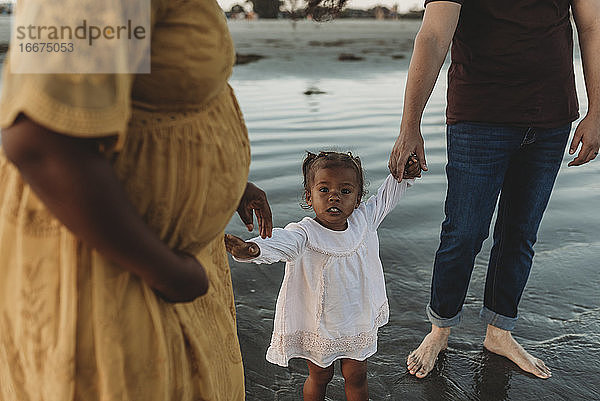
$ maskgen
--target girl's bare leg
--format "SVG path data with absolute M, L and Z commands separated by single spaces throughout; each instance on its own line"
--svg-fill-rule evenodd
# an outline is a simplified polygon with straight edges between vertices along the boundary
M 303 393 L 304 401 L 325 401 L 326 387 L 333 377 L 334 371 L 334 366 L 333 364 L 326 368 L 322 368 L 307 360 L 309 375 L 304 384 Z
M 359 361 L 351 359 L 341 359 L 341 366 L 342 374 L 345 380 L 345 390 L 347 401 L 368 401 L 368 392 L 367 369 L 367 361 Z

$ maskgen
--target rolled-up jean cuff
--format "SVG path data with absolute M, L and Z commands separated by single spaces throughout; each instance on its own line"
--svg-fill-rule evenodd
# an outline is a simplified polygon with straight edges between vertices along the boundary
M 511 331 L 514 329 L 518 317 L 508 317 L 497 313 L 483 306 L 480 312 L 480 318 L 485 322 L 493 326 L 504 330 Z
M 440 316 L 434 312 L 429 303 L 426 308 L 426 312 L 429 319 L 431 323 L 440 328 L 456 326 L 460 323 L 460 321 L 462 310 L 457 313 L 454 317 L 448 318 L 444 318 Z

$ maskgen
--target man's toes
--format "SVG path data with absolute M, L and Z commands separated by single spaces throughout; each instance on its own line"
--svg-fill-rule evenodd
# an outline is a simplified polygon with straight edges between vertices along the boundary
M 415 357 L 410 361 L 408 363 L 407 368 L 411 374 L 415 374 L 416 370 L 417 372 L 421 367 L 422 366 L 419 359 Z
M 413 376 L 421 367 L 421 365 L 415 364 L 408 368 L 408 370 Z
M 535 365 L 541 374 L 541 377 L 539 373 L 537 376 L 544 378 L 548 378 L 551 376 L 551 372 L 549 368 L 545 365 L 543 361 L 536 359 L 536 363 Z
M 407 365 L 410 365 L 415 363 L 418 361 L 418 357 L 415 352 L 414 350 L 409 356 L 408 356 L 406 361 Z
M 421 366 L 421 367 L 417 373 L 416 372 L 416 377 L 418 378 L 422 378 L 426 377 L 431 370 L 432 369 L 427 369 L 429 368 L 425 366 Z

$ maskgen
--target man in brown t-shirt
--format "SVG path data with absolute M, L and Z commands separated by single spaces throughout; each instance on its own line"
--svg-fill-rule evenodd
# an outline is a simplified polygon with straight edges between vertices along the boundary
M 426 310 L 433 327 L 419 347 L 408 356 L 407 365 L 410 373 L 422 379 L 430 372 L 440 351 L 446 348 L 450 329 L 459 322 L 475 258 L 488 234 L 490 222 L 500 196 L 486 281 L 483 307 L 480 316 L 488 324 L 484 347 L 490 351 L 507 357 L 524 370 L 542 378 L 551 377 L 550 371 L 541 360 L 532 356 L 515 341 L 511 334 L 517 319 L 517 308 L 530 271 L 537 232 L 562 160 L 572 123 L 579 117 L 573 70 L 573 37 L 570 16 L 572 10 L 578 33 L 588 98 L 588 112 L 577 126 L 568 153 L 580 152 L 568 166 L 579 166 L 596 158 L 600 145 L 600 61 L 593 56 L 600 53 L 600 0 L 425 0 L 426 9 L 421 29 L 417 35 L 408 74 L 400 133 L 392 151 L 389 164 L 392 174 L 398 179 L 403 176 L 405 162 L 412 152 L 417 154 L 423 170 L 427 170 L 420 124 L 423 112 L 451 43 L 452 61 L 448 76 L 447 141 L 448 163 L 446 167 L 448 186 L 440 244 L 434 263 L 430 302 Z

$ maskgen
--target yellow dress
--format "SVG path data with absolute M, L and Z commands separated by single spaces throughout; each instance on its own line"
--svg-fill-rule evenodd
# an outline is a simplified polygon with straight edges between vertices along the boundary
M 160 300 L 144 282 L 84 244 L 52 216 L 4 155 L 0 153 L 0 401 L 131 401 L 242 400 L 244 396 L 244 376 L 236 326 L 231 278 L 223 241 L 223 230 L 236 208 L 245 187 L 250 160 L 249 141 L 241 113 L 228 82 L 235 55 L 223 13 L 215 0 L 158 0 L 152 2 L 151 75 L 11 75 L 6 61 L 0 105 L 0 127 L 9 127 L 20 112 L 40 124 L 66 135 L 96 137 L 118 134 L 117 152 L 110 156 L 115 169 L 132 202 L 149 226 L 173 249 L 194 253 L 207 271 L 211 283 L 207 294 L 191 303 L 170 304 Z

